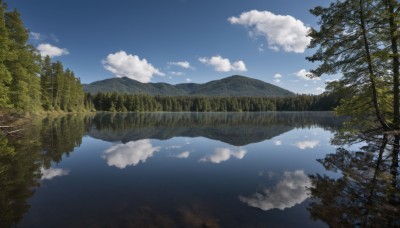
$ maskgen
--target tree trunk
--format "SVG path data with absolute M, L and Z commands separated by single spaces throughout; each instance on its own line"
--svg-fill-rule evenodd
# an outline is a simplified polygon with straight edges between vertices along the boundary
M 368 41 L 364 18 L 365 17 L 364 12 L 363 4 L 363 0 L 359 0 L 360 7 L 360 11 L 359 13 L 363 38 L 364 42 L 364 46 L 366 54 L 366 58 L 368 65 L 369 77 L 371 84 L 372 89 L 373 101 L 375 112 L 377 118 L 384 130 L 386 130 L 390 129 L 383 116 L 380 110 L 377 91 L 376 86 L 375 77 L 376 79 L 372 64 L 372 60 L 370 52 L 369 43 Z

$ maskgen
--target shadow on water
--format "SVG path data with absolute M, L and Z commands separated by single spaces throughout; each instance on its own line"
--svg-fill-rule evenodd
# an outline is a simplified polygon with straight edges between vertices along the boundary
M 323 175 L 318 174 L 310 176 L 313 187 L 310 188 L 311 196 L 313 200 L 308 209 L 313 220 L 320 220 L 332 227 L 400 227 L 400 200 L 399 177 L 399 136 L 386 136 L 370 138 L 360 150 L 353 151 L 341 147 L 337 149 L 336 153 L 327 155 L 324 159 L 317 160 L 328 170 L 342 173 L 342 177 L 336 179 Z

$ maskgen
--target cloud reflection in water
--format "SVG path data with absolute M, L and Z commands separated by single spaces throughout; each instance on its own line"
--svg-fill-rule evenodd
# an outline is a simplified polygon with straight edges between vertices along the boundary
M 244 149 L 240 148 L 237 150 L 236 151 L 230 148 L 217 148 L 214 150 L 214 154 L 205 157 L 201 159 L 200 160 L 200 161 L 205 162 L 220 163 L 229 160 L 231 156 L 232 156 L 238 159 L 243 159 L 247 152 Z
M 319 145 L 320 141 L 316 140 L 306 140 L 304 141 L 299 141 L 295 143 L 296 147 L 303 150 L 308 148 L 312 149 L 317 146 Z
M 111 147 L 104 152 L 103 158 L 106 159 L 108 166 L 114 166 L 121 169 L 131 165 L 135 166 L 141 162 L 145 163 L 148 158 L 152 157 L 154 153 L 159 151 L 161 147 L 153 147 L 153 146 L 148 139 L 143 139 L 145 140 L 132 141 L 125 144 L 118 144 Z
M 70 171 L 68 170 L 57 168 L 51 168 L 47 169 L 41 168 L 41 171 L 42 175 L 41 180 L 50 180 L 54 178 L 59 176 L 63 176 L 68 175 Z
M 297 170 L 293 172 L 284 172 L 282 179 L 278 182 L 276 186 L 272 188 L 264 188 L 261 192 L 257 192 L 249 197 L 239 196 L 239 200 L 249 205 L 249 206 L 258 208 L 265 211 L 273 209 L 278 209 L 282 210 L 286 208 L 290 208 L 296 205 L 301 203 L 308 198 L 307 192 L 307 188 L 311 187 L 311 182 L 308 176 L 304 172 L 303 170 Z

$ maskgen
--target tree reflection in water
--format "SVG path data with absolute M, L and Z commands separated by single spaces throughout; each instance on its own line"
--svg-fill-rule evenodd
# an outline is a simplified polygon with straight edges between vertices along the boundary
M 352 151 L 342 148 L 338 148 L 336 153 L 327 155 L 324 159 L 318 160 L 328 171 L 341 172 L 342 176 L 337 179 L 318 174 L 310 176 L 313 187 L 310 188 L 311 196 L 313 200 L 308 209 L 313 220 L 321 220 L 330 226 L 335 227 L 350 227 L 354 226 L 369 227 L 400 227 L 400 209 L 399 166 L 398 161 L 400 136 L 393 136 L 385 135 L 382 137 L 368 140 L 366 146 L 361 147 L 359 151 Z

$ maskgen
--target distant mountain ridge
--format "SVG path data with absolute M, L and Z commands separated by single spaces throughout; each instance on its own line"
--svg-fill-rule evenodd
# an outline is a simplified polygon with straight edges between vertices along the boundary
M 93 93 L 106 92 L 112 92 L 134 94 L 142 94 L 168 96 L 230 96 L 253 97 L 257 97 L 274 96 L 279 97 L 294 96 L 295 94 L 290 91 L 263 81 L 239 75 L 235 75 L 218 80 L 211 81 L 203 84 L 191 83 L 185 83 L 174 85 L 166 83 L 142 83 L 138 81 L 124 77 L 122 78 L 115 78 L 98 81 L 88 84 L 83 84 L 83 91 Z

